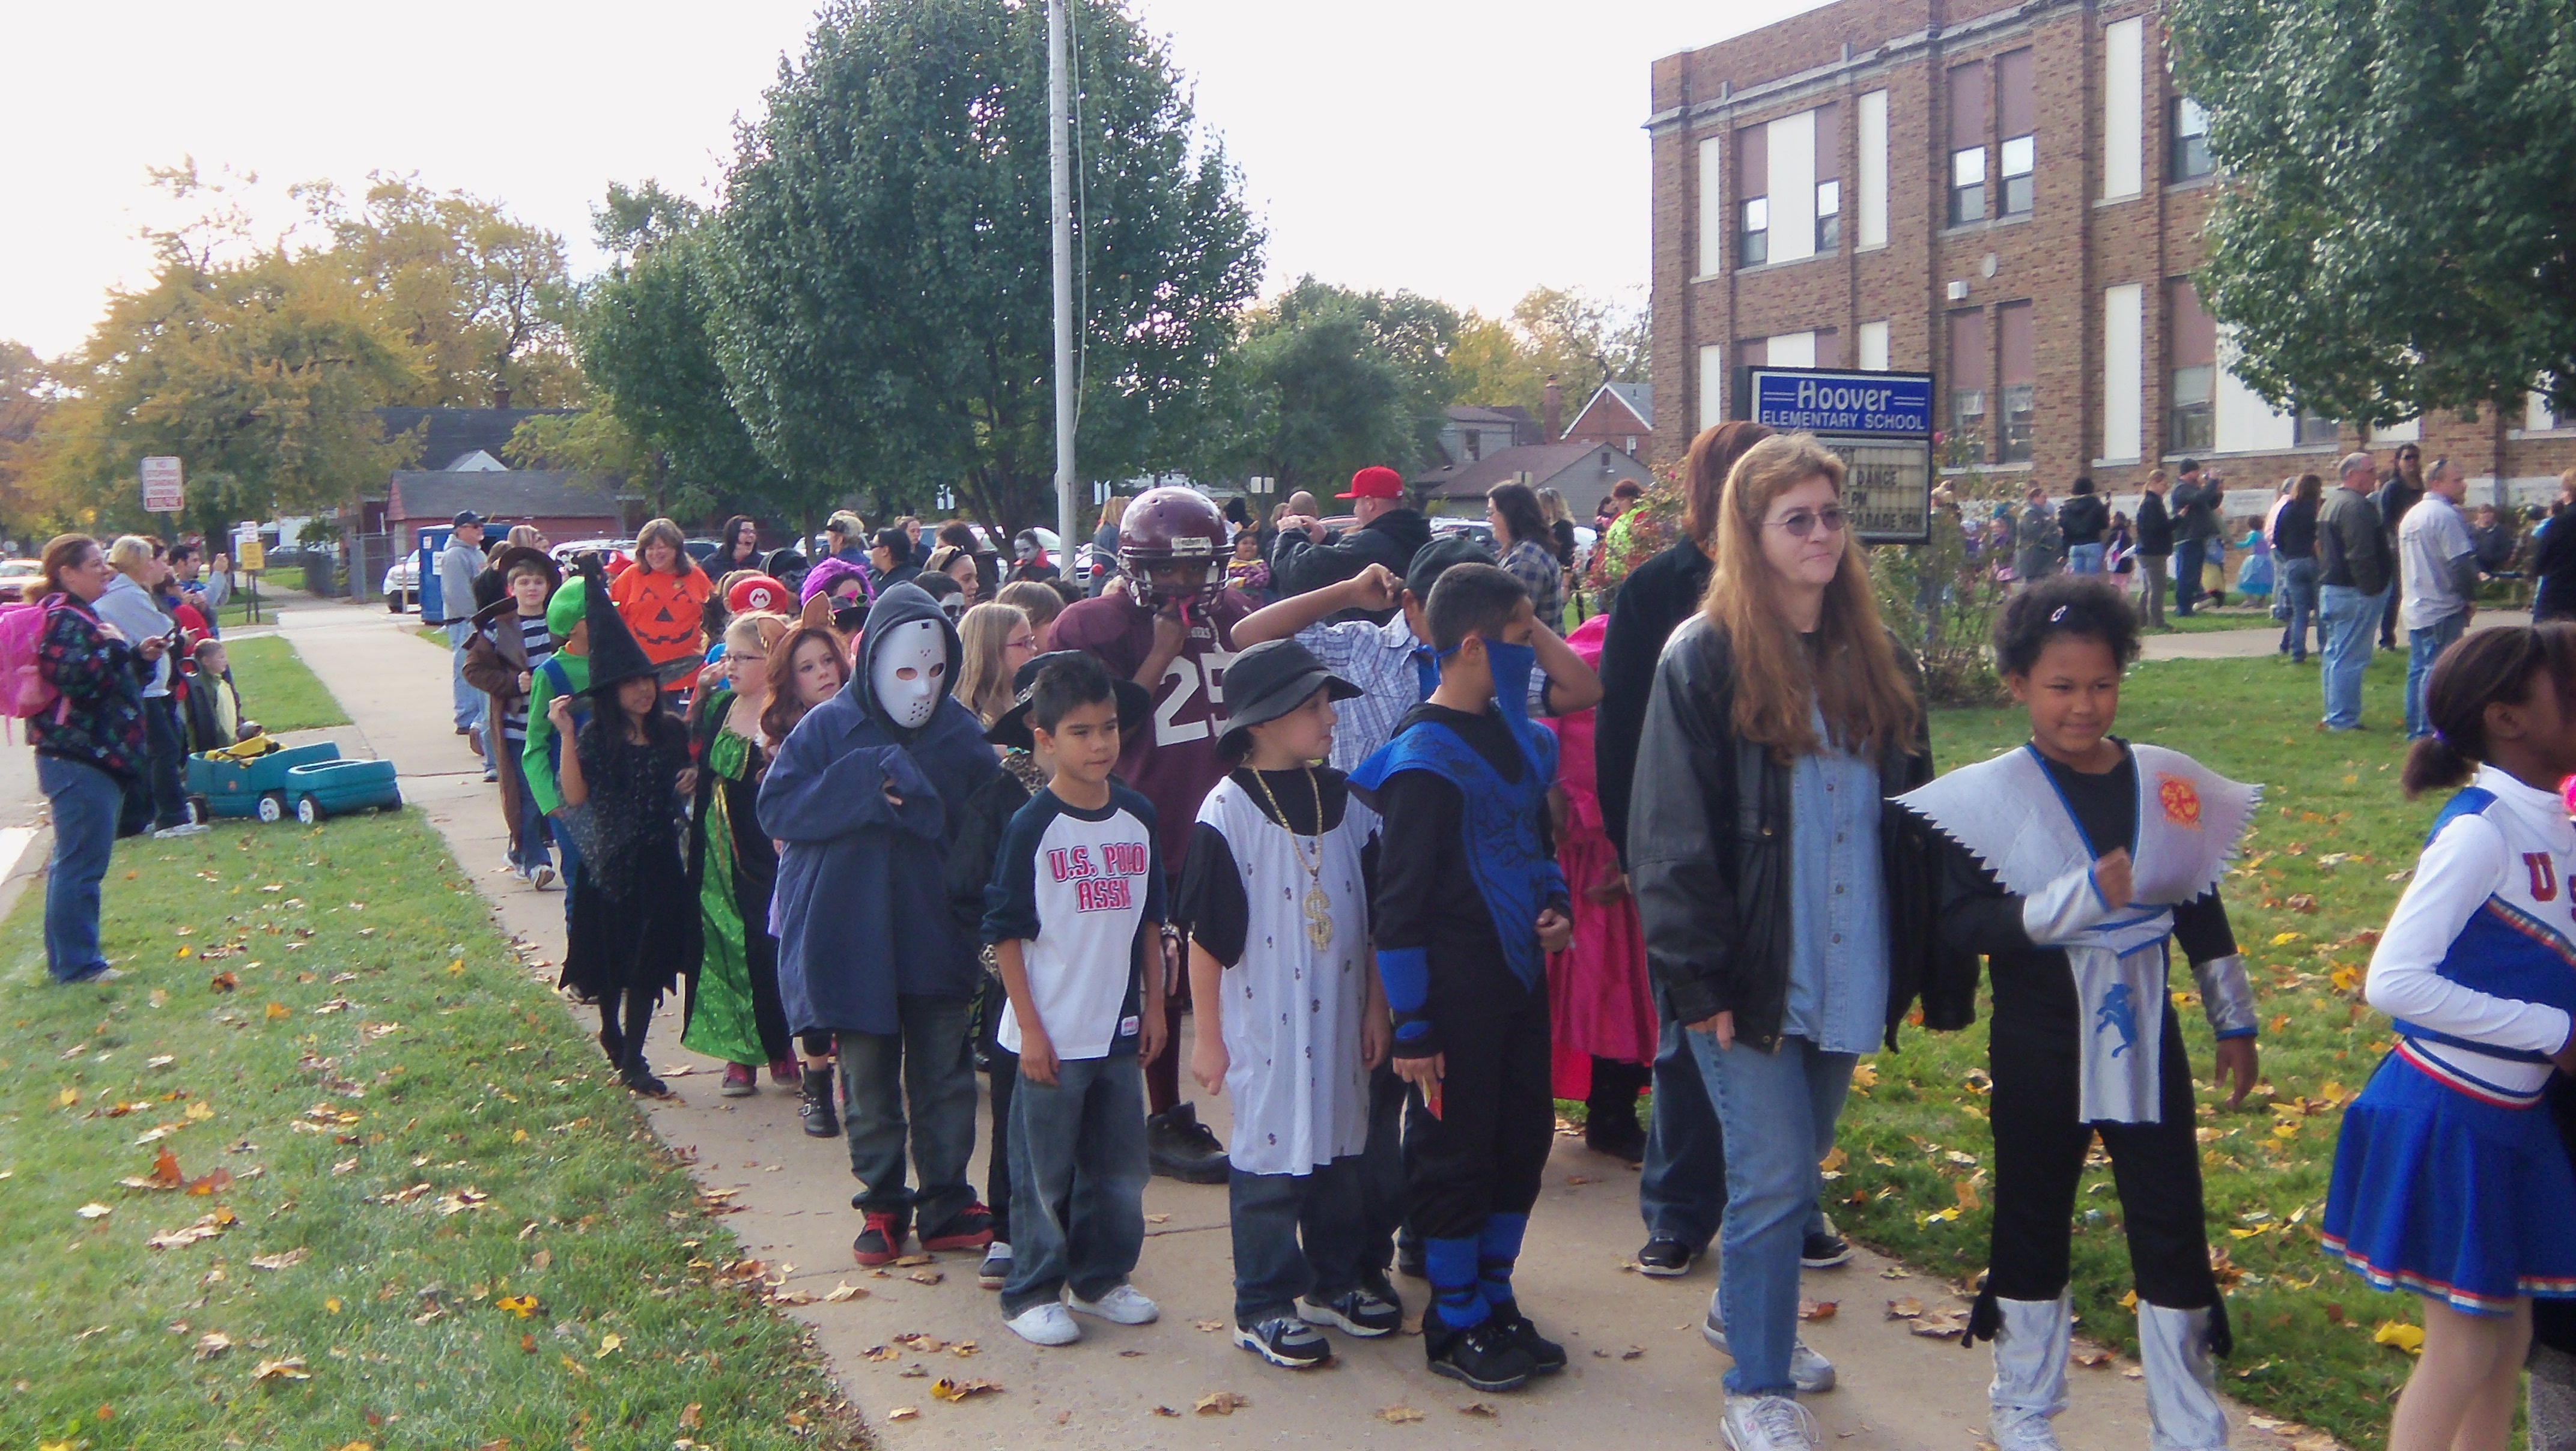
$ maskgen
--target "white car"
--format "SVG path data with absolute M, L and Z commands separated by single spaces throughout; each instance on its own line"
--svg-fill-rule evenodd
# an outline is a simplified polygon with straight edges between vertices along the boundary
M 381 590 L 389 611 L 399 613 L 417 605 L 418 585 L 417 553 L 406 553 L 398 558 L 383 576 Z

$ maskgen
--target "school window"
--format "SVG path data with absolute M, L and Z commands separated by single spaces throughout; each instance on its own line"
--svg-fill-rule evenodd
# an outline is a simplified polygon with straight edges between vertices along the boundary
M 2336 420 L 2300 410 L 2295 414 L 2295 447 L 2331 447 L 2339 442 L 2339 425 Z
M 1948 222 L 1953 227 L 1986 219 L 1988 89 L 1985 63 L 1972 62 L 1951 68 L 1947 75 L 1950 167 Z
M 2176 97 L 2172 102 L 2171 139 L 2171 180 L 2179 182 L 2209 174 L 2214 168 L 2207 141 L 2207 115 L 2198 102 L 2188 97 Z
M 1735 133 L 1738 141 L 1738 186 L 1739 202 L 1738 267 L 1763 266 L 1770 258 L 1769 155 L 1769 126 L 1744 127 Z
M 1956 151 L 1952 157 L 1952 183 L 1949 221 L 1952 226 L 1984 220 L 1985 215 L 1986 152 L 1982 147 Z
M 1839 103 L 1828 103 L 1810 112 L 1814 139 L 1811 146 L 1814 208 L 1813 233 L 1815 255 L 1829 255 L 1839 251 L 1842 195 L 1840 181 L 1841 140 Z
M 2205 314 L 2188 279 L 2176 278 L 2167 283 L 2167 319 L 2169 370 L 2167 451 L 2174 453 L 2194 453 L 2214 450 L 2214 398 L 2216 386 L 2216 330 L 2213 321 Z
M 1481 433 L 1476 430 L 1464 430 L 1465 449 L 1469 462 L 1481 460 Z
M 1824 181 L 1816 186 L 1816 202 L 1815 246 L 1818 253 L 1830 253 L 1839 249 L 1840 194 L 1838 181 Z
M 1982 444 L 1987 428 L 1989 362 L 1985 315 L 1981 309 L 1966 309 L 1949 314 L 1947 319 L 1949 372 L 1951 390 L 1949 423 L 1951 431 Z M 1971 457 L 1986 457 L 1987 449 L 1972 444 L 1963 450 Z
M 2032 304 L 2026 301 L 2004 304 L 1996 310 L 1999 340 L 2002 409 L 1998 427 L 1996 459 L 2001 463 L 2025 463 L 2032 459 L 2035 416 L 2035 366 Z
M 1764 264 L 1768 258 L 1768 197 L 1754 197 L 1743 202 L 1743 224 L 1739 252 L 1741 266 L 1756 266 Z
M 2004 139 L 2000 146 L 2001 217 L 2030 215 L 2035 201 L 2035 140 L 2036 116 L 2033 50 L 2025 48 L 2003 54 L 1998 60 L 1998 132 Z

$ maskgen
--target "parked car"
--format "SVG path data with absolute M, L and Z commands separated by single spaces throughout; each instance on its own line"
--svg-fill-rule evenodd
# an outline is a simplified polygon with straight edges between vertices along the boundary
M 581 555 L 594 554 L 602 556 L 602 573 L 611 578 L 633 563 L 630 551 L 632 540 L 623 538 L 595 538 L 555 544 L 549 552 L 568 578 L 577 571 L 577 560 Z
M 402 613 L 418 605 L 418 569 L 416 553 L 407 553 L 398 557 L 383 575 L 381 590 L 389 612 Z
M 31 559 L 12 559 L 0 562 L 0 602 L 22 602 L 26 597 L 25 592 L 31 585 L 41 589 L 42 561 Z

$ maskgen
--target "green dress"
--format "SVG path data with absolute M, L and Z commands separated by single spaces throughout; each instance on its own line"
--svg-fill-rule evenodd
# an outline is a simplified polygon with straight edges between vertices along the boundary
M 698 720 L 699 769 L 691 847 L 704 942 L 702 962 L 681 1042 L 691 1050 L 732 1063 L 754 1065 L 791 1058 L 792 1048 L 777 987 L 776 942 L 769 929 L 769 912 L 777 865 L 774 844 L 759 830 L 756 813 L 758 787 L 768 759 L 758 744 L 723 728 L 737 697 L 729 688 L 710 692 Z

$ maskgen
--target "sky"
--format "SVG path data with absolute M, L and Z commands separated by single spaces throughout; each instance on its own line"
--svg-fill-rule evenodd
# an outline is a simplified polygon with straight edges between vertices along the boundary
M 152 262 L 138 229 L 179 220 L 149 184 L 147 169 L 193 158 L 202 175 L 256 175 L 250 207 L 268 231 L 293 222 L 285 184 L 326 178 L 356 191 L 371 170 L 416 174 L 425 185 L 479 194 L 566 237 L 577 273 L 596 270 L 587 210 L 610 181 L 652 178 L 712 200 L 741 120 L 756 118 L 784 55 L 801 52 L 815 0 L 731 0 L 720 6 L 648 0 L 455 0 L 428 8 L 282 0 L 228 5 L 125 0 L 113 4 L 21 6 L 13 14 L 11 84 L 0 92 L 0 133 L 15 137 L 0 230 L 0 334 L 54 357 L 79 345 L 115 286 L 141 284 Z M 1234 0 L 1127 0 L 1148 28 L 1165 36 L 1207 131 L 1222 140 L 1269 239 L 1267 289 L 1308 275 L 1359 288 L 1406 288 L 1497 314 L 1533 285 L 1574 286 L 1642 307 L 1649 252 L 1647 77 L 1654 57 L 1726 38 L 1812 6 L 1813 0 L 1625 0 L 1608 12 L 1521 0 L 1304 0 L 1288 6 Z

